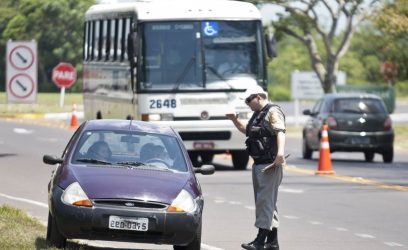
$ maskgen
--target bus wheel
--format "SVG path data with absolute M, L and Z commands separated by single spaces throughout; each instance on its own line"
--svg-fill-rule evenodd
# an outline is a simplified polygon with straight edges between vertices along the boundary
M 102 115 L 101 111 L 98 111 L 96 114 L 96 119 L 102 119 Z
M 198 159 L 198 154 L 197 152 L 189 151 L 188 153 L 191 161 L 194 167 L 200 167 L 200 165 Z
M 247 166 L 249 160 L 249 156 L 246 150 L 234 150 L 236 151 L 231 151 L 233 165 L 236 170 L 244 170 L 248 167 Z
M 200 153 L 201 160 L 202 164 L 211 164 L 213 160 L 214 156 L 214 154 L 212 153 L 207 152 L 205 153 Z

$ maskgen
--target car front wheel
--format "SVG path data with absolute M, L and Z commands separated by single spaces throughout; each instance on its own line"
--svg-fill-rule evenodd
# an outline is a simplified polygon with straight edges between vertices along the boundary
M 46 239 L 49 246 L 59 248 L 64 248 L 66 244 L 66 239 L 60 232 L 57 227 L 55 218 L 49 213 L 48 217 L 47 232 L 47 237 Z
M 192 242 L 185 246 L 174 246 L 174 250 L 200 250 L 201 248 L 201 239 L 202 227 L 202 223 L 200 220 L 200 224 L 199 227 L 196 232 L 196 234 Z
M 312 157 L 313 150 L 309 147 L 305 138 L 303 138 L 302 151 L 302 155 L 304 159 L 311 159 Z

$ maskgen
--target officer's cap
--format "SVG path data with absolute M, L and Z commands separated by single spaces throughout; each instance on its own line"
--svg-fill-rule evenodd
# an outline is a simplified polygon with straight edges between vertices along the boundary
M 248 88 L 246 90 L 243 94 L 240 95 L 240 99 L 246 100 L 245 99 L 253 95 L 259 94 L 260 95 L 262 94 L 266 96 L 264 97 L 267 97 L 267 93 L 264 91 L 262 87 L 258 85 L 253 85 L 255 86 L 251 86 Z

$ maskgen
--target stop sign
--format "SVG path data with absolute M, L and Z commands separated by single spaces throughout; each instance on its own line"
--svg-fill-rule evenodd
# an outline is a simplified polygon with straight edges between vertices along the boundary
M 72 86 L 76 81 L 77 80 L 77 76 L 75 68 L 69 63 L 64 63 L 62 62 L 53 68 L 52 75 L 52 79 L 55 84 L 59 87 L 61 88 L 63 87 L 68 88 Z

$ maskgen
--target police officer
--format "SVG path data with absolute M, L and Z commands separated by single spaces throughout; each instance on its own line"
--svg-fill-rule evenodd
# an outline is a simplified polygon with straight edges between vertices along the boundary
M 285 117 L 280 107 L 267 101 L 267 93 L 258 85 L 247 89 L 242 98 L 245 102 L 254 112 L 247 125 L 241 122 L 236 114 L 226 114 L 227 118 L 231 120 L 240 132 L 247 134 L 246 144 L 248 152 L 254 160 L 252 168 L 252 175 L 256 209 L 256 218 L 255 225 L 259 230 L 257 237 L 251 243 L 243 243 L 241 246 L 245 249 L 255 250 L 260 249 L 279 250 L 277 234 L 277 228 L 279 224 L 276 203 L 277 202 L 278 188 L 282 180 L 282 166 L 285 162 L 284 152 L 285 140 Z M 267 171 L 262 171 L 267 167 Z

